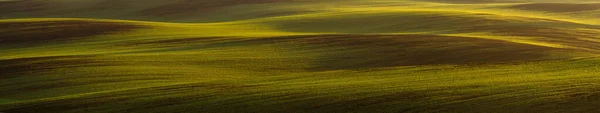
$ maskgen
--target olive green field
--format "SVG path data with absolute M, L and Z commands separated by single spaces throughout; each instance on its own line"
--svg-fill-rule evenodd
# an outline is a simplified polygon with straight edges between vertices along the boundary
M 600 113 L 600 1 L 596 0 L 0 0 L 0 113 L 235 113 L 457 113 Z

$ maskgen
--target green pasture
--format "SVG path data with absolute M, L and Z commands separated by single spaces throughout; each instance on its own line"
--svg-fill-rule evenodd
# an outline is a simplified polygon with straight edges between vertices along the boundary
M 142 113 L 185 112 L 293 112 L 411 112 L 502 113 L 513 112 L 574 113 L 599 112 L 600 94 L 600 18 L 600 2 L 590 0 L 343 0 L 170 0 L 0 0 L 0 112 L 10 113 L 33 112 L 37 113 L 138 112 Z

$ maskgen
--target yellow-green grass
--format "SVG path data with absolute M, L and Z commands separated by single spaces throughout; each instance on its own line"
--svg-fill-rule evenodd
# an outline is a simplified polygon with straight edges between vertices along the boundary
M 584 57 L 594 57 L 594 53 L 583 49 L 550 47 L 475 37 L 452 36 L 427 34 L 405 34 L 369 35 L 347 34 L 328 35 L 315 33 L 291 33 L 297 36 L 278 36 L 280 31 L 271 28 L 255 30 L 273 34 L 266 35 L 247 33 L 247 36 L 235 34 L 218 34 L 203 36 L 214 31 L 185 31 L 168 29 L 201 29 L 207 26 L 221 26 L 225 29 L 241 23 L 197 24 L 179 24 L 110 20 L 82 19 L 24 19 L 18 20 L 4 20 L 3 24 L 25 22 L 40 23 L 51 22 L 59 24 L 69 21 L 141 26 L 128 30 L 81 36 L 76 40 L 49 40 L 40 45 L 24 47 L 3 47 L 0 86 L 2 102 L 0 111 L 7 112 L 207 112 L 363 112 L 371 111 L 422 112 L 525 112 L 529 111 L 548 112 L 587 112 L 595 110 L 596 96 L 595 88 L 598 58 L 580 59 Z M 19 27 L 12 27 L 3 30 L 13 33 L 26 32 Z M 50 27 L 54 25 L 40 24 L 45 26 L 24 28 Z M 154 33 L 149 31 L 169 31 L 161 33 Z
M 239 3 L 235 0 L 225 4 L 217 1 L 205 1 L 211 6 L 220 6 L 209 9 L 198 9 L 193 6 L 208 5 L 199 3 L 183 4 L 178 1 L 152 0 L 143 2 L 135 0 L 84 0 L 76 2 L 68 0 L 45 1 L 35 0 L 12 4 L 0 0 L 0 9 L 40 2 L 56 3 L 51 5 L 70 7 L 51 7 L 36 11 L 10 11 L 7 18 L 21 18 L 0 20 L 0 112 L 247 112 L 597 112 L 596 104 L 600 102 L 597 82 L 600 60 L 597 55 L 600 50 L 600 26 L 593 14 L 594 10 L 567 12 L 552 12 L 519 8 L 541 1 L 518 2 L 469 0 L 404 0 L 302 1 L 268 0 L 258 3 Z M 192 7 L 188 11 L 164 13 L 169 16 L 143 15 L 144 10 L 158 8 L 168 12 Z M 591 1 L 580 0 L 576 1 L 548 1 L 555 5 L 580 3 L 595 4 Z M 132 21 L 134 20 L 168 21 L 164 22 Z M 168 22 L 205 22 L 201 23 L 172 23 Z M 42 18 L 38 17 L 74 17 L 70 18 Z
M 404 67 L 370 70 L 348 70 L 313 72 L 299 72 L 291 70 L 255 70 L 239 67 L 233 68 L 221 67 L 223 61 L 211 66 L 210 63 L 194 63 L 189 60 L 178 62 L 158 59 L 169 55 L 160 54 L 160 57 L 153 57 L 151 61 L 131 56 L 107 56 L 103 58 L 117 57 L 115 61 L 106 60 L 102 63 L 112 63 L 119 64 L 119 61 L 133 63 L 114 66 L 93 66 L 71 67 L 28 74 L 3 79 L 4 98 L 17 101 L 3 104 L 0 109 L 6 112 L 83 112 L 87 111 L 100 112 L 230 112 L 364 112 L 372 111 L 425 112 L 584 112 L 596 111 L 595 103 L 597 103 L 598 59 L 548 61 L 529 63 L 478 66 L 436 66 Z M 291 63 L 291 65 L 298 65 L 302 63 Z M 50 96 L 51 98 L 39 98 L 44 96 Z M 20 85 L 19 82 L 28 82 Z

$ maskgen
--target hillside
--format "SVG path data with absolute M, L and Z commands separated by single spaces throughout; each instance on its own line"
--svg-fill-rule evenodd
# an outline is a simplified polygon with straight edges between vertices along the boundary
M 130 0 L 0 0 L 0 108 L 0 112 L 12 113 L 29 112 L 43 113 L 126 112 L 374 112 L 459 112 L 463 113 L 498 112 L 549 112 L 566 113 L 598 112 L 597 104 L 600 100 L 598 89 L 600 62 L 598 55 L 600 51 L 600 2 L 593 0 L 364 0 Z

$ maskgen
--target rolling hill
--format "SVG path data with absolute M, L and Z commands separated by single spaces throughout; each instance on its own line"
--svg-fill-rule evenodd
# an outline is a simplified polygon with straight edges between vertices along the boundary
M 0 0 L 0 112 L 12 113 L 31 112 L 39 113 L 128 112 L 464 112 L 549 112 L 566 113 L 599 112 L 596 106 L 600 101 L 600 94 L 598 85 L 600 66 L 600 19 L 598 1 L 592 0 L 347 0 L 117 0 Z

